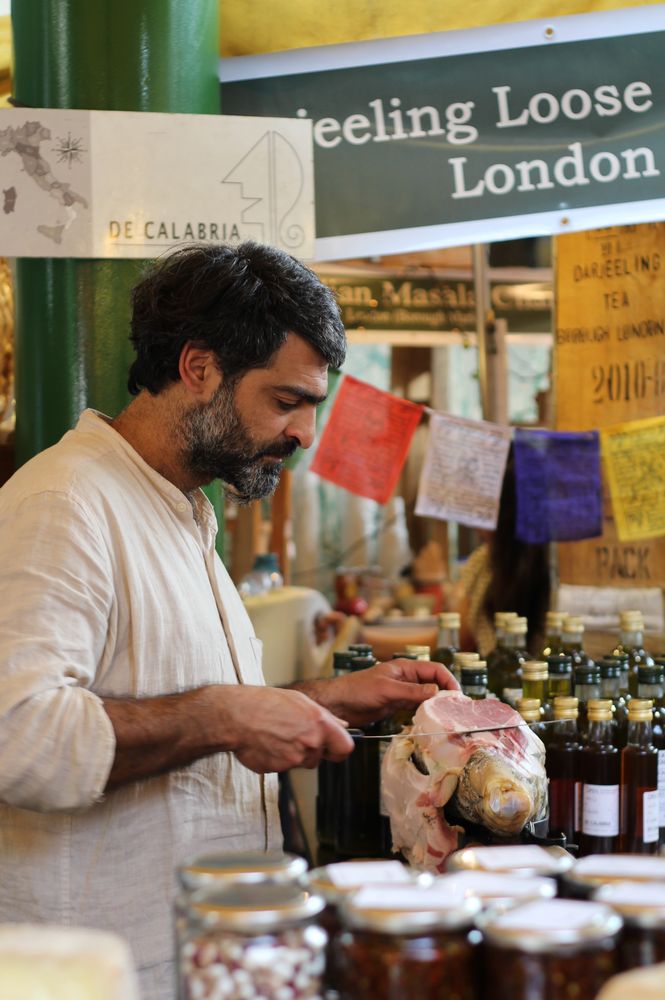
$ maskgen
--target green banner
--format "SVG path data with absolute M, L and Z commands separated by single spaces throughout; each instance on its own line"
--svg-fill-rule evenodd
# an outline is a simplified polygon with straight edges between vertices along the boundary
M 362 328 L 369 330 L 453 331 L 475 332 L 477 327 L 474 286 L 471 278 L 394 275 L 353 275 L 320 271 L 320 278 L 335 292 L 347 330 Z M 516 282 L 492 279 L 490 283 L 491 306 L 496 318 L 506 320 L 509 333 L 549 333 L 552 329 L 552 304 L 553 294 L 551 282 Z
M 317 260 L 510 238 L 665 218 L 665 4 L 625 11 L 442 34 L 226 60 L 221 62 L 222 106 L 225 114 L 307 117 L 314 121 Z

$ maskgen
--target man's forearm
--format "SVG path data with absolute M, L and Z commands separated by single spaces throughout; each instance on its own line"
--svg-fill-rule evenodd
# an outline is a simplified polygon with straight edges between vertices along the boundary
M 146 699 L 103 699 L 104 708 L 112 722 L 116 739 L 116 754 L 107 784 L 108 789 L 132 781 L 153 776 L 190 764 L 195 760 L 223 750 L 232 749 L 229 741 L 225 746 L 217 734 L 220 727 L 215 723 L 219 715 L 218 708 L 214 708 L 209 686 L 181 693 Z

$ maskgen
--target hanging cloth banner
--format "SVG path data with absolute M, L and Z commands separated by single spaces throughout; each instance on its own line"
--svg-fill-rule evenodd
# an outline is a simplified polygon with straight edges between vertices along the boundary
M 608 480 L 619 541 L 625 542 L 665 535 L 665 416 L 619 424 L 601 430 L 602 453 Z
M 325 479 L 352 492 L 384 504 L 390 499 L 398 480 L 415 430 L 421 419 L 424 407 L 387 393 L 350 376 L 345 376 L 338 391 L 327 423 L 310 469 Z
M 506 24 L 465 31 L 434 33 L 220 60 L 221 104 L 225 114 L 270 115 L 313 120 L 316 204 L 316 259 L 323 261 L 589 229 L 608 225 L 665 219 L 665 72 L 662 55 L 665 39 L 665 3 L 623 10 Z
M 514 445 L 517 513 L 516 536 L 526 543 L 541 544 L 551 541 L 567 541 L 595 537 L 602 534 L 602 497 L 599 436 L 596 431 L 572 433 L 517 428 L 515 434 Z
M 426 454 L 421 473 L 415 511 L 417 515 L 455 521 L 473 527 L 490 530 L 496 527 L 501 490 L 511 435 L 511 429 L 483 421 L 475 421 L 434 412 L 430 416 L 429 435 Z

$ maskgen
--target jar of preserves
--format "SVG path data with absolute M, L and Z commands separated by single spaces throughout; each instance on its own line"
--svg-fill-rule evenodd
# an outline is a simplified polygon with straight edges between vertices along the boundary
M 200 890 L 176 902 L 179 1000 L 206 1000 L 221 997 L 248 1000 L 289 995 L 290 1000 L 304 1000 L 321 994 L 325 955 L 326 933 L 315 921 L 325 904 L 323 898 L 292 883 L 288 884 L 238 884 L 211 890 Z
M 665 961 L 665 883 L 618 882 L 600 887 L 593 893 L 593 899 L 610 906 L 622 917 L 624 925 L 619 942 L 619 960 L 621 969 L 627 970 L 635 967 L 651 965 Z
M 311 870 L 306 877 L 309 889 L 325 899 L 325 907 L 319 918 L 319 923 L 327 933 L 326 963 L 324 977 L 324 983 L 328 990 L 337 990 L 339 983 L 337 952 L 337 942 L 342 928 L 339 916 L 339 909 L 344 900 L 365 885 L 378 885 L 413 884 L 431 880 L 431 876 L 419 875 L 399 861 L 364 860 L 333 863 Z
M 189 893 L 204 889 L 226 886 L 236 883 L 255 884 L 266 882 L 280 883 L 297 882 L 304 879 L 308 865 L 303 857 L 280 851 L 252 852 L 234 852 L 199 855 L 187 859 L 177 870 L 178 881 L 182 890 Z
M 608 854 L 604 855 L 591 855 L 578 859 L 564 875 L 562 884 L 563 894 L 570 897 L 587 898 L 602 885 L 625 881 L 645 883 L 656 882 L 665 884 L 665 858 L 650 856 L 619 854 Z
M 484 961 L 482 965 L 481 1000 L 570 1000 L 574 997 L 591 1000 L 616 970 L 616 941 L 622 925 L 621 919 L 611 908 L 598 903 L 557 899 L 524 903 L 503 911 L 488 911 L 479 917 L 477 922 L 483 936 Z
M 479 871 L 509 874 L 521 877 L 543 876 L 557 878 L 570 869 L 574 863 L 574 857 L 562 847 L 554 846 L 545 848 L 537 845 L 510 845 L 490 847 L 468 847 L 451 854 L 447 860 L 447 872 L 468 871 Z
M 342 1000 L 405 1000 L 412 997 L 421 1000 L 476 1000 L 475 932 L 473 922 L 481 907 L 480 899 L 431 885 L 427 886 L 394 886 L 390 890 L 367 887 L 345 901 L 340 912 L 345 928 L 339 939 Z

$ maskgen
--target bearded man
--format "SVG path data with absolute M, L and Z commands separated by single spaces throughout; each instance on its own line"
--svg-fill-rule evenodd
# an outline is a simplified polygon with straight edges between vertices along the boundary
M 175 867 L 192 852 L 279 848 L 276 772 L 345 758 L 354 745 L 344 728 L 382 718 L 398 707 L 413 707 L 455 680 L 439 665 L 396 660 L 351 676 L 277 689 L 264 686 L 260 646 L 237 592 L 215 550 L 216 520 L 201 486 L 219 477 L 240 504 L 272 493 L 285 457 L 314 439 L 316 407 L 326 398 L 328 367 L 343 364 L 345 335 L 332 294 L 306 266 L 276 249 L 247 242 L 235 248 L 193 244 L 177 250 L 154 265 L 134 288 L 131 338 L 137 354 L 129 375 L 130 404 L 114 419 L 86 409 L 74 429 L 19 470 L 0 492 L 0 572 L 4 577 L 0 625 L 0 920 L 56 922 L 105 928 L 126 936 L 135 952 L 144 1000 L 167 1000 L 174 996 L 171 920 Z

